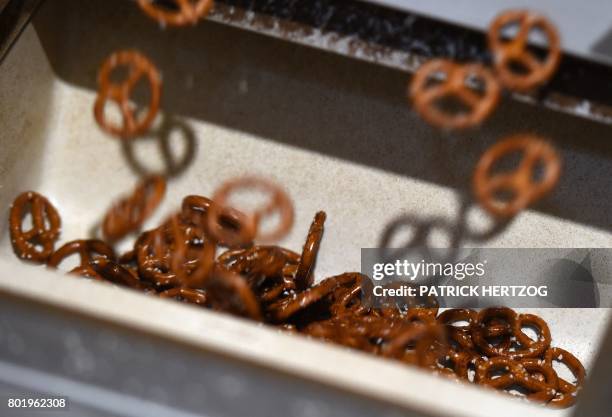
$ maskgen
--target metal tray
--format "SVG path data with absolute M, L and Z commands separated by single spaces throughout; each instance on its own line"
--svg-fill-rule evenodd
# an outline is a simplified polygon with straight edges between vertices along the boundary
M 163 29 L 143 16 L 134 4 L 120 0 L 89 2 L 59 0 L 46 2 L 0 66 L 0 198 L 3 209 L 0 220 L 0 368 L 5 390 L 11 392 L 11 382 L 32 391 L 71 392 L 75 413 L 87 409 L 90 415 L 128 415 L 143 402 L 153 407 L 150 415 L 167 415 L 169 411 L 211 415 L 241 415 L 236 403 L 251 404 L 252 415 L 354 415 L 465 416 L 570 415 L 571 411 L 549 411 L 471 386 L 453 383 L 402 365 L 295 336 L 286 335 L 265 326 L 22 264 L 12 253 L 7 228 L 8 208 L 16 194 L 29 188 L 49 196 L 63 217 L 62 242 L 93 234 L 103 212 L 115 197 L 128 191 L 142 172 L 161 171 L 171 176 L 166 202 L 148 225 L 154 225 L 188 193 L 208 194 L 227 177 L 253 172 L 273 178 L 285 186 L 296 203 L 296 225 L 282 245 L 300 249 L 312 216 L 321 208 L 329 215 L 316 273 L 317 279 L 360 268 L 360 248 L 376 246 L 386 225 L 406 212 L 423 222 L 436 215 L 447 220 L 448 227 L 432 231 L 430 245 L 443 246 L 460 223 L 486 228 L 489 218 L 470 204 L 469 179 L 478 156 L 497 139 L 518 129 L 533 130 L 556 141 L 564 157 L 565 175 L 553 196 L 485 243 L 492 247 L 611 247 L 608 189 L 612 186 L 609 139 L 612 128 L 507 101 L 484 129 L 464 135 L 445 135 L 425 125 L 404 102 L 405 74 L 208 22 L 183 30 Z M 99 131 L 92 116 L 98 66 L 111 51 L 128 47 L 136 47 L 152 58 L 164 75 L 163 112 L 154 135 L 125 145 Z M 609 318 L 608 310 L 539 310 L 550 324 L 555 344 L 574 352 L 590 368 Z M 201 396 L 185 394 L 180 376 L 201 385 Z M 286 395 L 285 408 L 266 408 L 264 399 Z M 183 371 L 162 372 L 163 364 L 182 360 Z M 76 389 L 81 386 L 103 388 L 103 394 Z M 223 381 L 227 398 L 213 390 Z M 108 338 L 123 349 L 107 348 Z M 469 209 L 467 218 L 459 215 L 461 206 Z M 123 368 L 133 380 L 119 377 Z M 109 407 L 116 400 L 125 407 Z M 23 376 L 15 382 L 9 375 Z

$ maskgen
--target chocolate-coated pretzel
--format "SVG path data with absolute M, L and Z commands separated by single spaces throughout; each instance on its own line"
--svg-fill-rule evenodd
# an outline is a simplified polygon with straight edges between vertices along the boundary
M 152 289 L 151 285 L 141 281 L 128 270 L 119 264 L 107 258 L 99 257 L 89 262 L 89 270 L 95 272 L 97 278 L 119 285 L 143 291 L 148 291 Z
M 43 196 L 35 192 L 30 191 L 20 194 L 14 201 L 11 207 L 9 220 L 11 241 L 15 253 L 19 258 L 40 263 L 44 263 L 53 252 L 55 243 L 60 234 L 61 224 L 60 216 L 54 206 Z M 28 206 L 32 221 L 32 228 L 27 231 L 23 231 L 23 220 L 27 213 L 26 209 Z
M 299 255 L 292 251 L 276 246 L 261 246 L 257 245 L 249 248 L 228 250 L 219 256 L 217 261 L 229 270 L 246 278 L 253 291 L 259 296 L 261 301 L 267 303 L 277 300 L 283 294 L 296 289 L 295 276 Z
M 353 284 L 359 278 L 360 274 L 352 273 L 346 273 L 336 276 L 327 278 L 316 285 L 304 291 L 289 296 L 269 306 L 268 309 L 270 316 L 274 321 L 282 321 L 286 320 L 299 311 L 304 309 L 332 294 L 335 290 L 341 286 L 345 286 Z
M 304 244 L 301 256 L 297 267 L 297 271 L 295 275 L 295 280 L 298 288 L 303 289 L 311 286 L 314 281 L 314 276 L 313 272 L 321 240 L 323 235 L 326 216 L 325 212 L 321 211 L 316 213 L 315 217 L 310 227 L 305 244 Z
M 288 233 L 293 223 L 294 216 L 292 203 L 286 193 L 277 185 L 269 180 L 257 177 L 240 177 L 224 183 L 215 193 L 212 199 L 214 203 L 208 208 L 207 223 L 209 234 L 218 240 L 226 242 L 230 246 L 239 246 L 250 242 L 256 235 L 260 241 L 276 241 Z M 270 195 L 269 201 L 250 215 L 239 216 L 240 226 L 238 231 L 227 228 L 221 222 L 222 214 L 228 210 L 228 201 L 232 194 L 241 190 L 260 190 Z M 262 219 L 276 213 L 280 216 L 279 223 L 275 230 L 267 233 L 262 233 L 257 230 Z
M 202 288 L 214 265 L 216 245 L 207 238 L 201 243 L 194 245 L 189 237 L 179 223 L 179 215 L 174 215 L 170 220 L 173 237 L 174 246 L 170 265 L 172 270 L 184 288 Z M 191 248 L 191 254 L 187 253 Z M 193 255 L 194 251 L 196 254 L 195 258 Z
M 502 140 L 489 149 L 483 154 L 476 167 L 473 180 L 474 193 L 482 207 L 495 216 L 503 218 L 508 218 L 513 216 L 523 209 L 549 192 L 556 184 L 559 178 L 561 170 L 561 160 L 556 150 L 545 141 L 538 137 L 530 135 L 516 135 Z M 522 152 L 523 156 L 518 166 L 514 171 L 495 174 L 491 172 L 496 162 L 516 152 Z M 540 180 L 534 182 L 533 175 L 538 164 L 542 165 L 542 175 Z M 506 201 L 502 201 L 497 198 L 496 193 L 508 191 L 513 195 Z
M 165 195 L 166 185 L 166 179 L 160 176 L 154 175 L 144 179 L 137 185 L 132 194 L 120 199 L 108 210 L 103 221 L 102 228 L 103 234 L 106 240 L 112 242 L 117 240 L 134 231 L 139 229 L 143 223 L 154 211 L 158 206 Z
M 48 258 L 47 265 L 53 268 L 57 268 L 62 261 L 71 255 L 78 254 L 80 258 L 79 265 L 71 271 L 80 275 L 84 275 L 88 276 L 97 275 L 90 265 L 92 261 L 99 258 L 105 258 L 114 261 L 115 257 L 114 250 L 106 242 L 96 239 L 91 239 L 87 240 L 77 240 L 71 241 L 63 245 L 58 249 Z
M 156 20 L 161 24 L 175 26 L 195 25 L 198 21 L 209 13 L 214 4 L 213 0 L 173 0 L 176 4 L 178 10 L 171 10 L 155 4 L 155 0 L 138 0 L 139 6 L 147 15 Z
M 165 227 L 161 226 L 153 230 L 143 233 L 137 240 L 134 247 L 136 254 L 139 275 L 144 279 L 154 284 L 159 288 L 174 287 L 181 286 L 181 280 L 171 268 L 171 250 L 172 242 L 168 232 Z
M 417 112 L 429 123 L 434 126 L 446 129 L 463 129 L 475 126 L 483 122 L 493 111 L 499 100 L 500 90 L 497 81 L 488 69 L 479 64 L 459 64 L 449 60 L 437 59 L 426 62 L 420 67 L 414 75 L 409 90 L 410 97 Z M 440 101 L 452 98 L 458 100 L 468 108 L 468 112 L 458 112 L 440 107 Z M 475 81 L 481 84 L 482 94 L 479 94 L 478 89 L 471 85 Z M 432 85 L 432 81 L 438 81 L 438 83 Z
M 141 135 L 147 131 L 153 122 L 159 109 L 162 81 L 159 73 L 153 64 L 143 55 L 139 52 L 134 50 L 124 50 L 112 53 L 103 64 L 100 70 L 98 81 L 98 94 L 94 106 L 94 116 L 100 127 L 107 132 L 115 136 L 126 139 Z M 146 77 L 150 91 L 150 100 L 146 114 L 138 120 L 135 107 L 130 101 L 130 97 L 134 88 L 142 77 Z M 123 119 L 121 125 L 114 124 L 106 119 L 105 108 L 107 100 L 112 100 L 118 105 Z M 127 67 L 129 72 L 127 80 L 119 84 L 110 80 L 111 72 L 119 67 Z
M 181 209 L 181 214 L 184 220 L 192 224 L 205 231 L 207 230 L 207 217 L 210 206 L 214 204 L 213 201 L 206 197 L 197 195 L 190 195 L 183 198 Z M 243 232 L 245 236 L 251 234 L 250 230 L 241 229 L 247 217 L 244 213 L 229 207 L 225 207 L 218 211 L 218 223 L 221 228 L 226 231 L 228 236 L 240 236 Z M 233 246 L 222 239 L 223 233 L 221 239 L 217 238 L 217 244 L 221 246 Z M 253 232 L 251 238 L 246 240 L 241 246 L 248 246 L 252 244 Z
M 222 267 L 217 267 L 212 272 L 209 277 L 205 282 L 204 290 L 206 291 L 208 302 L 210 302 L 213 308 L 223 311 L 227 311 L 256 320 L 261 320 L 262 316 L 260 304 L 257 298 L 243 277 Z
M 177 288 L 172 288 L 159 293 L 159 296 L 163 298 L 172 298 L 180 301 L 184 301 L 188 303 L 200 305 L 205 306 L 207 303 L 207 299 L 206 292 L 200 289 L 196 289 L 176 287 Z
M 502 84 L 509 89 L 522 92 L 528 91 L 548 81 L 557 69 L 561 56 L 561 50 L 559 36 L 554 26 L 544 16 L 525 10 L 511 10 L 503 13 L 496 17 L 489 28 L 488 37 L 489 47 L 493 55 L 495 70 Z M 546 36 L 548 43 L 547 55 L 544 60 L 539 59 L 536 55 L 528 50 L 529 34 L 533 29 L 540 29 Z M 502 35 L 503 30 L 511 25 L 518 26 L 518 32 L 515 38 L 509 41 L 505 40 Z M 513 69 L 513 64 L 519 64 L 525 68 L 525 74 Z

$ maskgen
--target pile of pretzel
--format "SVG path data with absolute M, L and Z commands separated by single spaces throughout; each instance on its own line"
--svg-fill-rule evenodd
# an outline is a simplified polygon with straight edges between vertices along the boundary
M 284 329 L 429 369 L 439 374 L 522 395 L 531 400 L 559 407 L 572 406 L 585 376 L 584 367 L 571 353 L 550 346 L 551 334 L 544 320 L 531 314 L 517 314 L 509 308 L 489 308 L 478 312 L 466 309 L 450 309 L 439 314 L 435 299 L 423 304 L 415 300 L 388 300 L 375 307 L 369 298 L 370 278 L 353 271 L 314 282 L 314 269 L 326 219 L 325 212 L 316 213 L 301 253 L 270 244 L 286 235 L 293 223 L 293 205 L 283 189 L 268 180 L 254 177 L 237 178 L 222 185 L 210 199 L 196 194 L 184 197 L 180 209 L 152 230 L 140 230 L 165 197 L 166 179 L 160 176 L 149 176 L 138 183 L 133 192 L 114 202 L 101 223 L 102 238 L 74 240 L 55 248 L 61 229 L 61 216 L 47 198 L 35 192 L 24 192 L 15 199 L 10 211 L 10 231 L 13 248 L 19 258 L 58 269 L 67 258 L 77 255 L 80 263 L 69 272 L 86 278 L 116 284 L 164 298 L 169 298 L 279 326 Z M 506 44 L 493 35 L 490 42 L 495 58 L 497 77 L 479 64 L 462 65 L 438 60 L 425 64 L 415 76 L 410 93 L 416 108 L 431 124 L 448 129 L 475 126 L 491 113 L 499 98 L 498 78 L 509 89 L 525 91 L 543 83 L 552 74 L 558 62 L 558 37 L 545 20 L 528 12 L 513 12 L 498 19 L 491 30 L 496 33 L 505 25 L 517 20 L 521 29 L 515 41 Z M 484 154 L 475 170 L 474 187 L 481 205 L 497 217 L 511 217 L 548 192 L 559 178 L 560 164 L 556 151 L 544 141 L 523 134 L 500 142 Z M 161 75 L 149 59 L 133 49 L 113 53 L 103 64 L 99 74 L 99 87 L 93 114 L 101 129 L 126 141 L 146 133 L 156 118 L 161 98 Z M 212 0 L 176 0 L 176 10 L 165 9 L 148 0 L 139 0 L 140 7 L 150 16 L 166 26 L 194 24 L 211 10 Z M 526 51 L 528 31 L 535 25 L 542 26 L 549 37 L 552 51 L 543 65 Z M 233 192 L 256 189 L 270 196 L 267 202 L 250 213 L 233 208 L 230 201 Z M 525 155 L 515 172 L 492 175 L 493 166 L 508 154 L 521 150 Z M 141 78 L 149 82 L 150 98 L 146 112 L 139 112 L 129 98 Z M 451 115 L 436 107 L 436 100 L 453 95 L 469 106 L 469 114 Z M 122 119 L 120 125 L 107 120 L 105 106 L 109 100 L 118 104 Z M 564 363 L 575 376 L 575 384 L 558 377 L 552 365 L 554 361 Z M 131 235 L 136 235 L 132 249 L 118 256 L 113 245 Z M 260 227 L 265 216 L 279 217 L 275 230 L 266 232 Z M 518 60 L 529 70 L 527 76 L 512 74 L 509 62 Z M 124 82 L 111 81 L 111 72 L 125 66 L 129 74 Z M 513 190 L 514 198 L 502 204 L 495 196 L 500 190 Z M 543 165 L 542 179 L 535 183 L 532 173 L 538 163 Z M 538 331 L 535 341 L 522 331 L 526 326 Z M 32 226 L 25 231 L 24 219 L 30 215 Z M 480 88 L 472 89 L 473 78 L 480 79 Z M 431 79 L 441 77 L 441 84 L 432 86 Z
M 375 307 L 370 298 L 371 283 L 368 277 L 355 272 L 329 277 L 315 284 L 314 269 L 326 219 L 325 212 L 316 212 L 301 253 L 277 246 L 253 244 L 255 239 L 275 240 L 287 233 L 293 222 L 293 210 L 289 198 L 279 187 L 268 181 L 251 177 L 226 182 L 214 195 L 212 200 L 202 196 L 191 195 L 184 198 L 180 210 L 153 229 L 140 233 L 141 226 L 159 204 L 165 194 L 165 179 L 153 176 L 140 182 L 131 194 L 120 199 L 108 210 L 102 223 L 102 232 L 106 240 L 90 239 L 70 241 L 55 250 L 55 245 L 60 236 L 61 220 L 56 208 L 43 196 L 34 192 L 23 193 L 17 197 L 10 210 L 10 234 L 15 253 L 22 259 L 56 268 L 69 256 L 78 255 L 80 263 L 69 272 L 83 277 L 127 287 L 155 296 L 174 299 L 268 323 L 282 328 L 428 369 L 440 374 L 502 390 L 518 392 L 530 400 L 565 408 L 573 404 L 585 376 L 581 363 L 571 353 L 550 346 L 551 336 L 547 324 L 540 318 L 530 314 L 517 314 L 509 308 L 489 308 L 478 312 L 467 309 L 450 309 L 439 314 L 436 300 L 388 300 Z M 230 195 L 242 187 L 263 189 L 271 196 L 269 202 L 248 215 L 225 204 Z M 112 243 L 133 233 L 138 233 L 132 249 L 117 257 Z M 264 216 L 280 213 L 277 229 L 269 233 L 261 233 L 259 225 Z M 552 366 L 553 361 L 563 362 L 575 375 L 576 384 L 558 377 Z M 536 330 L 538 337 L 534 341 L 522 331 L 526 326 Z M 24 230 L 24 219 L 28 213 L 32 219 L 32 228 Z

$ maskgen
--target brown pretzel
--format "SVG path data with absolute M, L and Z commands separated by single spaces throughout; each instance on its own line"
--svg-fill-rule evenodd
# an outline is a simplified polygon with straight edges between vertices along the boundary
M 477 320 L 478 313 L 474 310 L 470 309 L 447 309 L 438 315 L 437 320 L 439 323 L 447 325 L 452 325 L 457 322 L 465 321 L 467 325 L 456 327 L 463 328 L 469 328 L 470 325 Z
M 275 301 L 283 294 L 296 289 L 294 277 L 299 257 L 296 253 L 277 246 L 254 246 L 249 248 L 229 250 L 218 256 L 218 262 L 223 265 L 229 270 L 245 277 L 253 291 L 259 296 L 261 301 L 267 303 Z
M 446 335 L 442 327 L 435 324 L 429 324 L 413 323 L 396 332 L 398 333 L 382 347 L 382 351 L 385 356 L 398 358 L 404 355 L 407 348 L 414 347 L 414 352 L 416 355 L 416 360 L 419 365 L 425 367 L 432 367 L 444 356 L 447 350 Z
M 340 286 L 333 291 L 333 302 L 330 307 L 330 312 L 335 316 L 341 317 L 342 316 L 348 314 L 353 317 L 361 315 L 365 313 L 369 310 L 367 305 L 362 301 L 362 295 L 369 290 L 371 293 L 371 282 L 367 276 L 355 273 L 353 276 L 353 282 L 349 282 L 345 285 Z M 364 286 L 370 287 L 366 289 Z
M 194 25 L 202 18 L 206 16 L 210 11 L 214 4 L 213 0 L 174 0 L 177 4 L 178 10 L 174 11 L 155 5 L 153 0 L 138 0 L 139 7 L 150 17 L 156 20 L 163 25 L 180 26 L 184 26 L 189 24 Z
M 61 224 L 61 220 L 57 211 L 53 205 L 43 196 L 35 192 L 29 192 L 21 193 L 14 201 L 10 209 L 10 230 L 11 242 L 15 253 L 19 258 L 40 263 L 44 263 L 53 252 L 55 243 L 60 234 Z M 23 231 L 23 220 L 26 215 L 26 206 L 29 206 L 32 222 L 32 228 L 27 231 Z
M 101 258 L 105 258 L 111 260 L 115 260 L 115 254 L 112 248 L 103 241 L 94 239 L 88 240 L 76 240 L 66 243 L 58 249 L 48 258 L 47 265 L 53 268 L 57 268 L 62 261 L 73 254 L 78 254 L 80 258 L 80 262 L 78 266 L 74 268 L 71 272 L 87 276 L 94 277 L 98 275 L 91 267 L 91 262 L 96 259 Z
M 166 180 L 160 176 L 154 175 L 146 178 L 137 185 L 132 194 L 119 200 L 108 210 L 103 221 L 102 229 L 105 239 L 111 242 L 115 241 L 140 228 L 144 222 L 154 211 L 157 208 L 165 194 L 166 186 Z
M 507 340 L 495 345 L 491 343 L 487 329 L 492 323 L 495 324 L 501 320 L 509 325 L 512 330 L 516 320 L 516 313 L 512 309 L 504 307 L 493 307 L 481 310 L 478 314 L 476 321 L 472 323 L 471 328 L 472 339 L 474 344 L 485 354 L 490 357 L 499 356 L 509 356 L 510 341 L 509 337 Z
M 536 360 L 526 360 L 522 362 L 506 357 L 499 356 L 484 360 L 479 360 L 476 369 L 476 380 L 479 384 L 488 386 L 499 389 L 503 389 L 510 388 L 514 386 L 521 386 L 532 392 L 526 396 L 534 401 L 543 402 L 549 401 L 555 394 L 556 380 L 556 376 L 553 369 Z M 494 378 L 490 375 L 492 371 L 504 371 L 506 372 Z M 536 378 L 527 371 L 541 373 L 544 378 Z
M 138 271 L 142 278 L 154 284 L 160 288 L 181 286 L 181 279 L 172 271 L 170 261 L 172 242 L 165 227 L 161 226 L 159 228 L 143 233 L 135 243 L 135 250 L 137 259 Z
M 332 277 L 327 278 L 316 285 L 302 292 L 291 295 L 272 304 L 268 308 L 271 318 L 276 321 L 285 321 L 299 311 L 308 307 L 330 295 L 339 287 L 353 284 L 361 274 L 350 273 L 346 273 Z
M 561 56 L 561 50 L 559 36 L 554 26 L 544 16 L 525 10 L 511 10 L 498 15 L 491 24 L 488 34 L 488 42 L 494 58 L 494 66 L 501 83 L 509 89 L 523 92 L 528 91 L 548 81 L 557 69 Z M 543 61 L 528 50 L 529 32 L 537 28 L 544 32 L 548 41 L 548 54 Z M 502 30 L 510 25 L 518 26 L 518 34 L 514 39 L 507 41 L 502 38 Z M 526 69 L 526 74 L 519 73 L 513 69 L 512 63 L 518 63 Z
M 521 349 L 517 353 L 521 354 L 525 357 L 532 357 L 541 356 L 550 346 L 551 340 L 551 336 L 549 328 L 545 321 L 541 318 L 532 314 L 520 314 L 514 323 L 513 334 L 521 345 Z M 538 334 L 536 342 L 533 340 L 522 331 L 521 329 L 526 326 L 537 328 Z
M 310 227 L 297 268 L 295 276 L 296 285 L 300 290 L 311 286 L 314 281 L 314 276 L 313 272 L 321 240 L 323 235 L 326 216 L 325 212 L 321 211 L 316 213 L 315 217 Z
M 208 233 L 218 240 L 226 242 L 231 246 L 239 246 L 249 242 L 257 235 L 260 241 L 275 241 L 285 236 L 292 226 L 294 215 L 291 201 L 285 192 L 277 185 L 265 179 L 256 177 L 241 177 L 229 181 L 222 185 L 215 193 L 212 199 L 214 203 L 208 208 L 207 223 Z M 252 214 L 240 218 L 240 227 L 238 231 L 229 229 L 222 224 L 221 219 L 222 214 L 228 209 L 227 204 L 231 194 L 242 189 L 259 189 L 271 195 L 270 201 Z M 275 230 L 266 234 L 258 233 L 258 227 L 263 217 L 272 215 L 278 212 L 280 219 L 279 224 Z
M 417 112 L 429 123 L 434 126 L 446 129 L 463 129 L 475 126 L 483 122 L 493 111 L 499 100 L 500 91 L 498 83 L 490 71 L 480 64 L 472 64 L 462 65 L 449 60 L 436 59 L 427 62 L 420 67 L 414 75 L 409 90 L 409 95 Z M 440 101 L 452 98 L 458 99 L 470 109 L 467 113 L 451 112 L 440 107 Z M 478 90 L 468 83 L 478 80 L 484 90 L 482 95 L 478 94 Z M 438 84 L 432 85 L 432 80 L 438 80 Z
M 523 209 L 549 192 L 556 184 L 559 178 L 561 170 L 561 163 L 559 155 L 553 147 L 538 137 L 530 135 L 516 135 L 505 139 L 499 142 L 485 152 L 476 166 L 473 181 L 474 192 L 481 205 L 492 214 L 501 218 L 508 218 L 513 216 Z M 517 151 L 523 152 L 523 156 L 519 165 L 515 171 L 496 174 L 491 173 L 493 167 L 501 159 Z M 513 195 L 511 199 L 505 202 L 496 198 L 496 192 L 511 191 Z M 533 181 L 533 173 L 539 161 L 542 166 L 542 178 L 538 181 Z
M 143 291 L 148 291 L 152 289 L 151 285 L 148 284 L 141 281 L 136 277 L 127 269 L 120 265 L 106 258 L 99 257 L 89 262 L 88 270 L 95 272 L 97 278 L 116 284 Z
M 184 220 L 194 225 L 199 229 L 206 230 L 207 226 L 207 216 L 210 206 L 214 204 L 213 201 L 203 196 L 195 195 L 190 195 L 183 198 L 181 209 L 181 214 Z M 228 229 L 228 235 L 233 236 L 232 231 L 239 235 L 242 231 L 246 234 L 252 233 L 250 231 L 240 230 L 247 216 L 243 213 L 237 210 L 228 207 L 220 210 L 218 222 L 223 229 Z M 223 246 L 231 246 L 223 240 L 217 240 L 217 244 Z M 252 244 L 252 236 L 250 240 L 246 241 L 242 246 L 248 246 Z
M 527 395 L 529 399 L 536 402 L 547 403 L 555 396 L 558 385 L 558 378 L 556 373 L 552 366 L 551 366 L 541 359 L 535 358 L 528 358 L 518 361 L 524 367 L 528 374 L 524 381 L 523 386 L 533 391 L 533 392 Z M 545 383 L 546 386 L 543 390 L 541 385 L 533 381 L 540 381 Z
M 172 288 L 159 293 L 159 296 L 163 298 L 172 298 L 180 301 L 184 301 L 188 303 L 200 305 L 207 305 L 207 299 L 206 292 L 200 289 L 180 288 Z
M 111 134 L 124 139 L 131 138 L 145 133 L 149 128 L 154 120 L 159 108 L 161 92 L 161 77 L 154 65 L 142 54 L 134 50 L 124 50 L 113 53 L 103 64 L 100 70 L 98 81 L 99 86 L 98 93 L 94 106 L 94 116 L 101 128 Z M 144 75 L 148 81 L 150 89 L 150 99 L 146 115 L 139 120 L 134 107 L 129 100 L 132 92 L 138 82 Z M 104 111 L 107 100 L 112 100 L 119 106 L 123 119 L 122 125 L 113 124 L 107 120 Z M 128 67 L 129 73 L 127 80 L 119 84 L 112 82 L 110 78 L 111 72 L 119 67 Z
M 205 289 L 208 300 L 211 304 L 213 308 L 223 311 L 227 311 L 256 320 L 261 320 L 262 317 L 260 303 L 244 278 L 221 267 L 216 267 L 205 282 Z
M 573 374 L 576 379 L 576 383 L 574 384 L 562 378 L 558 377 L 558 392 L 550 402 L 550 405 L 559 408 L 567 408 L 575 403 L 577 394 L 585 380 L 586 372 L 581 362 L 575 356 L 561 348 L 551 347 L 545 353 L 544 359 L 547 365 L 552 367 L 553 360 L 558 361 L 566 365 Z
M 216 248 L 215 244 L 207 239 L 200 245 L 193 245 L 191 241 L 179 223 L 179 216 L 175 215 L 170 220 L 173 237 L 174 249 L 171 258 L 171 268 L 181 282 L 183 287 L 188 288 L 202 288 L 213 267 Z M 188 249 L 195 249 L 197 265 L 193 266 L 193 262 L 194 256 L 188 256 Z

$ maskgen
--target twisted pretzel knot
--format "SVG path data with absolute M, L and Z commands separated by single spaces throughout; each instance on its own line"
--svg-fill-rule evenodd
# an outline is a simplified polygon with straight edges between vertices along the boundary
M 513 216 L 523 209 L 549 192 L 556 184 L 559 178 L 561 170 L 561 163 L 559 155 L 553 147 L 539 137 L 528 135 L 515 135 L 499 142 L 485 152 L 476 166 L 473 181 L 474 192 L 481 205 L 488 211 L 495 216 L 508 218 Z M 491 175 L 491 171 L 495 163 L 507 156 L 518 151 L 522 152 L 523 156 L 517 169 L 510 172 Z M 502 191 L 512 191 L 513 197 L 506 202 L 502 202 L 495 197 L 496 193 Z M 542 166 L 542 178 L 537 182 L 533 180 L 533 172 L 539 162 Z
M 210 11 L 214 4 L 213 0 L 199 0 L 195 1 L 187 0 L 174 0 L 178 7 L 178 11 L 171 11 L 155 5 L 153 0 L 138 0 L 139 6 L 147 15 L 156 20 L 162 25 L 183 26 L 190 24 L 195 25 L 199 19 L 207 15 Z
M 166 188 L 166 180 L 160 176 L 154 175 L 146 178 L 139 183 L 131 195 L 125 197 L 116 202 L 108 211 L 103 221 L 102 230 L 105 238 L 111 242 L 115 241 L 140 228 L 145 220 L 149 217 L 158 206 L 164 196 Z
M 60 234 L 61 220 L 57 211 L 53 205 L 43 196 L 35 192 L 24 192 L 15 199 L 10 210 L 10 228 L 11 242 L 15 252 L 20 258 L 40 263 L 44 263 L 53 252 L 55 243 Z M 26 214 L 25 209 L 28 204 L 32 220 L 32 228 L 27 231 L 22 230 L 23 220 Z M 42 249 L 37 249 L 37 245 L 41 245 Z
M 495 69 L 503 85 L 510 89 L 523 92 L 528 91 L 548 81 L 556 70 L 560 62 L 561 52 L 559 36 L 554 26 L 544 17 L 532 12 L 521 10 L 506 11 L 494 19 L 489 29 L 488 36 L 489 47 L 493 53 Z M 535 28 L 539 28 L 546 34 L 548 41 L 548 54 L 545 60 L 541 61 L 528 50 L 528 40 L 530 31 Z M 517 37 L 508 42 L 500 38 L 503 28 L 511 24 L 519 26 Z M 527 74 L 519 74 L 510 67 L 513 62 L 519 63 L 526 68 Z
M 288 196 L 278 185 L 264 178 L 252 177 L 240 177 L 224 183 L 215 193 L 212 199 L 214 203 L 208 208 L 207 223 L 207 230 L 210 235 L 219 241 L 224 241 L 229 246 L 239 246 L 249 243 L 256 235 L 260 241 L 273 241 L 278 240 L 285 236 L 291 228 L 294 218 L 293 206 Z M 262 190 L 270 195 L 270 200 L 251 214 L 247 215 L 234 213 L 234 217 L 239 221 L 240 226 L 238 230 L 225 227 L 221 220 L 224 213 L 228 213 L 227 203 L 232 193 L 241 190 Z M 280 218 L 278 226 L 273 230 L 267 233 L 258 233 L 258 228 L 262 218 L 278 213 Z
M 79 265 L 69 272 L 90 277 L 97 277 L 98 273 L 91 267 L 91 262 L 100 258 L 105 258 L 112 261 L 115 259 L 115 254 L 113 249 L 103 241 L 95 239 L 87 240 L 76 240 L 68 242 L 55 251 L 49 258 L 47 262 L 48 267 L 57 268 L 62 261 L 73 254 L 78 254 L 80 259 Z
M 94 106 L 94 116 L 101 128 L 111 134 L 124 139 L 131 138 L 145 133 L 154 120 L 159 108 L 161 92 L 161 76 L 150 60 L 140 53 L 134 50 L 123 50 L 111 54 L 103 64 L 100 70 L 98 81 L 99 86 L 98 93 Z M 150 99 L 147 112 L 144 117 L 137 119 L 135 106 L 131 104 L 130 97 L 135 86 L 142 77 L 146 77 L 150 88 Z M 105 106 L 108 99 L 116 102 L 120 109 L 123 120 L 121 125 L 113 124 L 106 119 Z M 128 78 L 120 84 L 113 83 L 110 78 L 111 71 L 125 65 L 129 70 Z
M 498 83 L 489 70 L 479 64 L 458 64 L 448 60 L 436 59 L 427 62 L 420 67 L 414 75 L 410 86 L 409 93 L 416 110 L 426 121 L 434 126 L 447 129 L 465 129 L 479 124 L 489 116 L 496 106 L 499 100 L 500 90 Z M 467 113 L 450 112 L 439 107 L 439 100 L 455 97 L 470 109 Z M 479 95 L 476 89 L 468 84 L 476 79 L 482 86 L 483 94 Z M 438 84 L 431 85 L 432 80 L 438 79 L 442 78 Z

